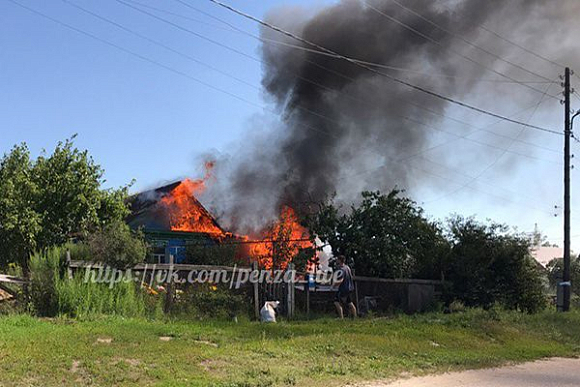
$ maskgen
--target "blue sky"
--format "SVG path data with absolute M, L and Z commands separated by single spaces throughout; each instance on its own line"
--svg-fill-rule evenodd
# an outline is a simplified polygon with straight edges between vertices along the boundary
M 0 4 L 0 74 L 2 114 L 0 120 L 1 138 L 0 151 L 4 152 L 17 143 L 26 141 L 34 153 L 54 147 L 57 141 L 78 133 L 77 146 L 88 149 L 105 169 L 108 183 L 113 186 L 125 184 L 134 178 L 136 190 L 166 180 L 198 174 L 195 156 L 210 149 L 223 150 L 242 133 L 248 120 L 259 108 L 207 87 L 63 27 L 3 0 Z M 25 4 L 50 16 L 221 88 L 259 105 L 264 104 L 259 91 L 116 28 L 61 1 L 21 1 Z M 80 5 L 224 71 L 231 73 L 256 86 L 260 85 L 261 67 L 258 63 L 141 14 L 114 1 L 74 1 Z M 258 44 L 254 39 L 195 22 L 168 16 L 183 26 L 258 58 Z M 175 2 L 150 2 L 146 3 L 214 25 L 219 24 Z M 257 32 L 257 27 L 217 10 L 208 2 L 197 2 L 195 6 L 213 13 L 242 27 Z M 237 1 L 238 5 L 258 15 L 282 1 Z
M 245 102 L 135 57 L 43 18 L 6 1 L 0 1 L 0 152 L 7 152 L 15 143 L 26 142 L 36 155 L 44 148 L 51 150 L 57 142 L 78 133 L 76 144 L 81 148 L 86 148 L 105 169 L 108 186 L 120 186 L 136 178 L 135 191 L 182 177 L 200 175 L 199 155 L 209 151 L 227 153 L 233 144 L 242 141 L 253 117 L 265 113 L 260 107 L 268 104 L 260 91 L 138 38 L 82 12 L 63 1 L 16 0 L 49 16 L 208 83 L 215 87 L 245 98 Z M 536 223 L 557 243 L 561 235 L 561 217 L 553 216 L 561 205 L 561 159 L 552 152 L 536 154 L 540 161 L 483 153 L 472 143 L 457 142 L 430 155 L 433 160 L 455 152 L 454 145 L 473 157 L 467 164 L 464 159 L 449 165 L 465 172 L 466 176 L 451 172 L 446 176 L 456 182 L 427 184 L 413 193 L 414 198 L 425 205 L 428 214 L 441 219 L 453 212 L 506 222 L 527 231 Z M 113 0 L 94 1 L 72 0 L 71 1 L 257 86 L 261 78 L 260 63 L 150 18 Z M 139 0 L 139 2 L 164 9 L 196 20 L 164 16 L 197 33 L 233 47 L 251 56 L 259 57 L 259 43 L 252 38 L 216 27 L 218 23 L 174 1 Z M 273 7 L 284 5 L 309 5 L 326 3 L 303 0 L 229 0 L 228 3 L 260 17 Z M 191 1 L 196 7 L 231 22 L 240 28 L 257 33 L 257 26 L 212 5 L 209 1 Z M 561 109 L 557 103 L 550 105 L 555 114 L 538 112 L 533 123 L 557 127 L 561 125 Z M 560 147 L 560 139 L 533 133 L 528 141 L 555 149 Z M 517 136 L 519 128 L 507 127 L 497 128 L 510 136 Z M 515 143 L 512 150 L 525 153 L 530 150 Z M 492 100 L 482 101 L 486 108 L 497 107 Z M 476 118 L 475 124 L 489 124 L 490 120 Z M 454 139 L 434 137 L 434 144 Z M 451 109 L 451 113 L 472 118 L 468 114 Z M 495 173 L 510 168 L 510 174 Z M 471 177 L 480 175 L 481 179 L 471 182 Z M 501 107 L 507 114 L 510 104 Z

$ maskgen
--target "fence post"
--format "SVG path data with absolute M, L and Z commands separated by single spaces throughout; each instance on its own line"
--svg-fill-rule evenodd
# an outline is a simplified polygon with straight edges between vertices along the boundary
M 289 262 L 287 269 L 287 273 L 289 273 L 289 280 L 286 284 L 287 292 L 287 304 L 288 318 L 290 319 L 294 317 L 295 300 L 295 288 L 293 278 L 294 264 Z
M 68 278 L 72 280 L 73 276 L 72 270 L 70 266 L 71 262 L 71 256 L 70 251 L 71 250 L 67 249 L 66 254 L 66 267 Z
M 305 277 L 304 287 L 306 296 L 306 312 L 307 318 L 310 318 L 310 293 L 309 278 L 309 274 L 307 273 Z
M 169 254 L 169 260 L 170 268 L 167 273 L 166 284 L 166 292 L 165 305 L 164 310 L 166 314 L 170 312 L 173 301 L 173 286 L 172 281 L 173 275 L 172 275 L 174 260 L 174 256 L 171 254 Z
M 256 281 L 255 280 L 253 284 L 254 302 L 254 309 L 256 321 L 260 319 L 260 310 L 259 289 L 259 281 L 258 279 L 260 278 L 259 273 L 255 276 L 252 272 L 250 276 L 251 277 L 253 276 Z M 252 271 L 254 272 L 258 270 L 258 266 L 257 262 L 252 262 Z
M 353 280 L 355 289 L 356 308 L 357 314 L 360 314 L 359 295 L 358 288 L 358 282 L 355 278 L 357 277 L 352 276 L 354 277 Z M 354 316 L 352 317 L 356 317 L 358 316 Z

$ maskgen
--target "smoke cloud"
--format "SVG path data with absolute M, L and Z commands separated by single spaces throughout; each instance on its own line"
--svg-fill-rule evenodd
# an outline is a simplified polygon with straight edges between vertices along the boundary
M 354 201 L 362 189 L 412 188 L 434 165 L 418 157 L 412 163 L 404 158 L 428 148 L 437 128 L 462 135 L 474 128 L 443 118 L 453 108 L 446 102 L 421 93 L 345 61 L 289 46 L 304 45 L 270 29 L 262 28 L 263 87 L 266 100 L 280 112 L 281 122 L 264 122 L 256 117 L 238 154 L 226 156 L 215 155 L 217 180 L 211 190 L 210 206 L 220 214 L 224 225 L 247 231 L 276 216 L 282 204 L 298 207 L 305 202 L 317 201 L 336 193 L 341 201 Z M 548 37 L 545 33 L 549 21 L 561 16 L 567 7 L 578 7 L 569 2 L 552 2 L 536 0 L 475 0 L 451 1 L 397 0 L 443 28 L 437 28 L 389 0 L 368 1 L 375 11 L 362 1 L 344 0 L 325 8 L 309 9 L 284 7 L 273 10 L 267 15 L 267 21 L 332 50 L 362 61 L 407 69 L 413 72 L 383 68 L 379 70 L 447 96 L 478 104 L 497 112 L 508 114 L 539 99 L 539 94 L 519 85 L 481 80 L 507 80 L 473 63 L 477 62 L 519 80 L 542 80 L 477 50 L 441 29 L 446 29 L 487 49 L 542 74 L 558 74 L 559 69 L 530 57 L 479 28 L 481 24 L 503 31 L 513 39 L 545 53 L 551 42 L 560 38 L 564 31 L 553 31 Z M 470 112 L 461 112 L 463 120 L 469 121 L 478 116 Z M 507 102 L 504 107 L 494 95 L 504 96 Z M 530 84 L 534 88 L 545 90 L 546 84 Z M 288 45 L 272 44 L 267 40 L 280 41 Z M 553 95 L 560 90 L 557 86 L 551 89 Z M 460 55 L 471 57 L 472 63 Z

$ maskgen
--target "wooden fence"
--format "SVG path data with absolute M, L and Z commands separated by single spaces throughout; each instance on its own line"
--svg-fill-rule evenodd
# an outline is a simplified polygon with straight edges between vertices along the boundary
M 277 283 L 270 281 L 259 282 L 254 281 L 241 284 L 246 288 L 251 288 L 253 306 L 255 319 L 259 319 L 261 306 L 267 301 L 280 301 L 279 313 L 288 318 L 293 318 L 295 313 L 295 287 L 290 283 L 285 282 Z M 243 274 L 249 275 L 254 271 L 260 271 L 256 264 L 251 267 L 236 267 L 212 265 L 174 264 L 172 255 L 168 260 L 171 263 L 155 264 L 138 264 L 131 268 L 134 274 L 143 278 L 145 283 L 151 283 L 153 275 L 162 271 L 176 273 L 179 278 L 184 278 L 193 272 L 199 273 L 203 271 L 212 272 L 226 272 L 232 275 L 232 281 L 236 280 L 235 275 L 239 276 Z M 67 260 L 67 266 L 70 276 L 73 271 L 84 270 L 97 270 L 106 268 L 103 264 L 86 261 L 79 261 Z M 174 300 L 175 289 L 175 285 L 168 281 L 165 285 L 166 291 L 166 303 L 165 301 L 166 312 L 169 311 Z M 293 266 L 291 263 L 287 270 L 293 270 Z
M 355 288 L 353 296 L 353 301 L 357 307 L 357 310 L 363 314 L 375 312 L 380 313 L 387 313 L 398 310 L 408 313 L 416 313 L 428 310 L 439 300 L 446 282 L 435 280 L 409 279 L 392 279 L 358 276 L 353 276 Z M 297 302 L 309 316 L 311 311 L 321 314 L 334 312 L 333 302 L 335 298 L 336 290 L 328 284 L 320 284 L 315 282 L 310 284 L 297 284 Z
M 412 279 L 388 279 L 358 276 L 354 276 L 355 288 L 355 302 L 359 311 L 369 312 L 374 308 L 380 310 L 391 308 L 399 309 L 411 313 L 424 311 L 439 297 L 445 284 L 443 281 Z M 266 301 L 279 301 L 280 305 L 278 310 L 279 314 L 291 319 L 296 316 L 297 304 L 301 305 L 307 317 L 313 309 L 319 312 L 326 312 L 333 311 L 332 303 L 335 291 L 328 284 L 308 283 L 304 273 L 297 273 L 300 279 L 296 282 L 278 281 L 253 281 L 242 284 L 245 290 L 250 294 L 254 308 L 255 319 L 260 320 L 260 310 Z M 146 279 L 146 283 L 151 282 L 152 276 L 161 271 L 176 273 L 178 277 L 182 278 L 193 272 L 210 271 L 220 271 L 240 275 L 245 272 L 260 272 L 256 262 L 250 267 L 236 267 L 213 265 L 174 264 L 171 255 L 168 263 L 156 264 L 139 264 L 131 268 L 134 274 Z M 67 271 L 71 277 L 73 272 L 85 269 L 96 270 L 106 268 L 102 264 L 85 261 L 74 261 L 67 257 Z M 0 274 L 0 289 L 14 295 L 14 290 L 5 285 L 24 285 L 28 282 L 23 279 L 8 275 Z M 175 289 L 174 284 L 166 283 L 166 312 L 170 308 L 174 300 Z M 293 263 L 286 270 L 294 270 Z

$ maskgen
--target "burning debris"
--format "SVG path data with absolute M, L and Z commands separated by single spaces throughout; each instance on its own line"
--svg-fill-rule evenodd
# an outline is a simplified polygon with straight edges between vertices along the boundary
M 282 210 L 279 220 L 275 222 L 260 233 L 257 241 L 250 243 L 249 256 L 258 262 L 261 267 L 268 269 L 284 269 L 290 261 L 302 251 L 314 248 L 308 230 L 299 223 L 298 218 L 294 210 L 290 207 L 285 206 Z M 249 240 L 249 237 L 245 236 L 244 239 Z

